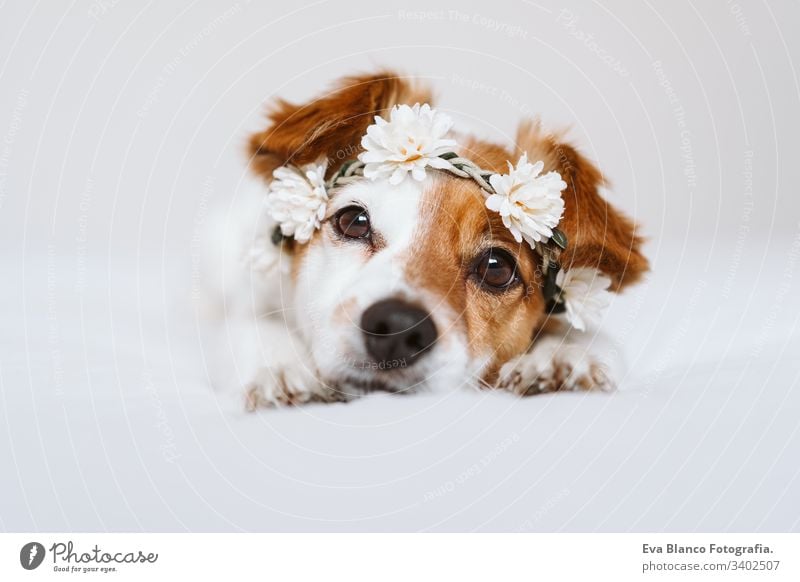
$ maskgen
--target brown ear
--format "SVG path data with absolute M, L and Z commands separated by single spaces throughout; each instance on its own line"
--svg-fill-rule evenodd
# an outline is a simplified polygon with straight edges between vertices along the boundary
M 538 121 L 523 123 L 518 130 L 517 145 L 533 161 L 541 159 L 545 164 L 545 171 L 558 170 L 568 187 L 563 193 L 566 208 L 559 227 L 568 237 L 568 246 L 561 256 L 561 266 L 567 270 L 570 266 L 592 267 L 600 270 L 612 279 L 612 288 L 617 291 L 638 280 L 648 269 L 648 261 L 641 253 L 642 238 L 636 235 L 634 223 L 600 196 L 598 188 L 604 184 L 603 177 L 597 168 L 570 145 L 562 142 L 561 136 L 544 133 Z
M 267 129 L 252 136 L 248 144 L 252 167 L 256 173 L 269 178 L 276 167 L 289 163 L 299 165 L 315 161 L 321 157 L 328 158 L 329 173 L 334 172 L 343 162 L 355 158 L 361 150 L 360 141 L 375 115 L 381 115 L 388 109 L 397 104 L 431 103 L 431 94 L 425 89 L 415 87 L 412 82 L 388 71 L 368 75 L 347 77 L 339 81 L 332 90 L 305 104 L 297 105 L 279 99 L 268 114 L 269 124 Z

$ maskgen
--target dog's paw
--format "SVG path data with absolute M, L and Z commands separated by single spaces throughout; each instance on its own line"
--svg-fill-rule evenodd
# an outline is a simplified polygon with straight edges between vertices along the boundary
M 312 374 L 304 370 L 298 370 L 291 367 L 270 367 L 260 368 L 252 380 L 245 387 L 245 408 L 249 411 L 254 411 L 259 408 L 270 408 L 299 405 L 321 399 L 319 391 L 314 389 L 319 380 L 315 379 Z
M 606 365 L 598 358 L 587 351 L 586 346 L 562 343 L 554 339 L 548 338 L 533 347 L 531 351 L 514 358 L 501 367 L 496 386 L 521 396 L 525 396 L 560 391 L 587 391 L 592 390 L 609 391 L 615 389 L 615 384 Z

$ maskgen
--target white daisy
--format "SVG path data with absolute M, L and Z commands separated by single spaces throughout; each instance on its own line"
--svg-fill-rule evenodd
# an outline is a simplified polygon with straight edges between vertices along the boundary
M 537 242 L 546 243 L 552 235 L 552 229 L 558 225 L 564 210 L 564 204 L 561 193 L 567 186 L 558 172 L 552 171 L 540 176 L 544 165 L 542 161 L 532 164 L 528 162 L 527 154 L 523 154 L 515 167 L 508 161 L 509 174 L 493 174 L 489 180 L 495 192 L 486 201 L 487 208 L 500 214 L 504 224 L 512 233 L 517 242 L 527 241 L 533 248 Z
M 450 117 L 433 109 L 427 104 L 415 104 L 412 108 L 407 105 L 397 105 L 391 110 L 389 122 L 379 116 L 375 116 L 375 123 L 368 127 L 366 135 L 362 138 L 361 145 L 366 150 L 357 157 L 365 164 L 363 175 L 369 179 L 389 178 L 389 182 L 394 185 L 401 183 L 409 172 L 415 180 L 422 181 L 426 177 L 426 166 L 441 169 L 450 167 L 450 163 L 438 156 L 451 150 L 456 145 L 454 140 L 445 138 L 453 123 Z
M 594 268 L 577 267 L 566 271 L 562 270 L 557 274 L 556 283 L 562 290 L 560 296 L 566 307 L 565 314 L 572 327 L 580 331 L 585 331 L 588 326 L 599 324 L 605 309 L 611 302 L 612 295 L 609 289 L 612 280 Z
M 301 169 L 291 166 L 283 166 L 275 169 L 266 200 L 268 213 L 279 226 L 283 235 L 291 237 L 302 243 L 307 242 L 319 227 L 326 211 L 328 199 L 325 183 L 326 161 L 306 165 Z

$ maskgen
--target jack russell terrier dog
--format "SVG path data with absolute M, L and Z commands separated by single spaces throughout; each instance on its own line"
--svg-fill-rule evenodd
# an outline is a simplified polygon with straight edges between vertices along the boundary
M 344 401 L 375 391 L 398 393 L 421 390 L 450 390 L 462 387 L 504 390 L 522 396 L 565 390 L 608 390 L 615 386 L 609 347 L 595 331 L 613 294 L 637 281 L 649 268 L 633 223 L 599 195 L 603 177 L 595 166 L 559 135 L 544 132 L 537 121 L 520 124 L 514 145 L 500 145 L 454 132 L 451 117 L 433 108 L 429 90 L 393 73 L 380 73 L 341 79 L 332 90 L 305 104 L 273 103 L 267 127 L 249 140 L 250 167 L 259 179 L 257 190 L 228 209 L 211 244 L 210 290 L 221 325 L 224 349 L 234 359 L 235 369 L 224 379 L 243 395 L 248 409 L 318 402 Z

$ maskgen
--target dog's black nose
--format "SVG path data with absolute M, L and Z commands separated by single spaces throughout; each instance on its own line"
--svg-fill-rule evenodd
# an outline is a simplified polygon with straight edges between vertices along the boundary
M 362 314 L 361 325 L 367 351 L 375 361 L 377 369 L 389 369 L 410 366 L 430 349 L 437 339 L 437 331 L 429 313 L 419 308 L 397 299 L 388 299 L 373 304 Z

